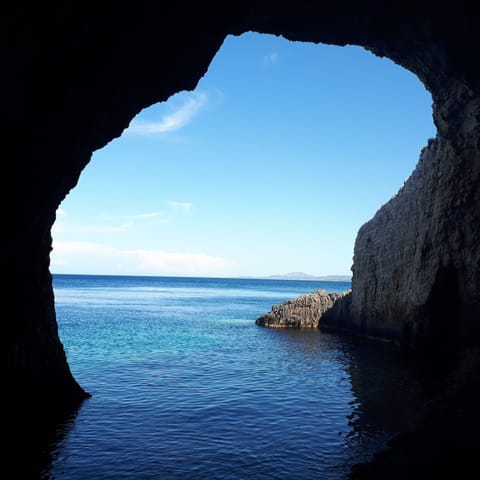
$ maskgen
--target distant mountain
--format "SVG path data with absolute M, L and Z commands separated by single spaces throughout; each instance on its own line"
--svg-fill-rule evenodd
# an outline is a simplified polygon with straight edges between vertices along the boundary
M 260 277 L 264 279 L 281 280 L 291 280 L 314 281 L 326 281 L 351 282 L 351 276 L 345 275 L 336 275 L 320 276 L 316 276 L 308 274 L 301 272 L 288 272 L 290 273 L 274 275 Z

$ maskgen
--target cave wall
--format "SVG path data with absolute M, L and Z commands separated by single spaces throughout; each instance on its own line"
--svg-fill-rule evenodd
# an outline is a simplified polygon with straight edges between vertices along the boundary
M 423 149 L 416 169 L 395 197 L 382 207 L 373 218 L 360 229 L 355 244 L 352 287 L 352 308 L 349 320 L 358 331 L 407 343 L 415 347 L 436 351 L 440 354 L 446 354 L 479 342 L 480 298 L 480 241 L 480 156 L 478 150 L 465 143 L 454 148 L 451 142 L 440 136 Z
M 36 4 L 9 1 L 3 6 L 0 48 L 2 52 L 2 193 L 5 227 L 2 237 L 2 271 L 7 281 L 3 289 L 4 305 L 10 312 L 5 316 L 8 378 L 13 378 L 13 400 L 25 408 L 34 405 L 50 410 L 74 403 L 85 395 L 71 374 L 57 332 L 52 285 L 49 271 L 50 231 L 58 205 L 74 186 L 93 152 L 121 134 L 138 111 L 179 91 L 194 89 L 227 34 L 239 34 L 251 30 L 282 35 L 291 40 L 361 45 L 381 56 L 386 56 L 417 74 L 432 94 L 438 135 L 423 152 L 418 168 L 399 194 L 360 230 L 355 248 L 351 319 L 346 320 L 346 327 L 395 338 L 424 332 L 427 339 L 439 314 L 447 308 L 453 320 L 447 325 L 463 339 L 472 330 L 479 313 L 478 183 L 479 165 L 479 62 L 475 15 L 469 2 L 456 2 L 454 8 L 429 1 L 408 2 L 352 1 L 333 2 L 287 1 L 197 2 L 186 5 L 142 0 L 131 2 L 62 1 Z M 453 289 L 454 304 L 444 298 Z

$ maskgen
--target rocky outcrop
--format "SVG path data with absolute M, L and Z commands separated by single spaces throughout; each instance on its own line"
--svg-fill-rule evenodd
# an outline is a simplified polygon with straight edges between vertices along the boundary
M 271 311 L 256 319 L 256 324 L 264 327 L 281 328 L 318 328 L 324 314 L 331 309 L 335 302 L 345 297 L 348 293 L 328 293 L 323 290 L 318 290 L 302 295 L 299 297 L 273 306 Z

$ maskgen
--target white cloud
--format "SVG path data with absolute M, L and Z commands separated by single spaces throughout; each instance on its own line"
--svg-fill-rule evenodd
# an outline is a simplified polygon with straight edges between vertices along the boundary
M 126 222 L 122 224 L 118 225 L 112 225 L 108 226 L 104 225 L 77 225 L 56 221 L 52 228 L 52 234 L 67 233 L 123 233 L 132 228 L 133 222 Z
M 52 243 L 53 248 L 50 257 L 51 270 L 54 272 L 64 272 L 66 268 L 75 270 L 70 273 L 96 273 L 91 269 L 100 258 L 100 263 L 111 261 L 118 255 L 118 250 L 114 248 L 94 242 L 80 241 L 58 242 L 54 240 Z
M 179 211 L 186 212 L 190 212 L 193 205 L 189 202 L 170 201 L 166 203 L 172 208 Z
M 119 250 L 113 247 L 94 242 L 80 241 L 75 241 L 61 242 L 53 241 L 53 251 L 58 255 L 64 256 L 65 255 L 113 255 L 117 254 Z
M 173 132 L 178 130 L 189 124 L 192 120 L 201 110 L 206 104 L 208 99 L 207 94 L 201 92 L 198 92 L 190 94 L 192 95 L 185 101 L 185 103 L 169 114 L 163 116 L 159 122 L 134 121 L 128 129 L 130 132 L 149 135 L 162 134 Z
M 60 208 L 59 207 L 56 211 L 56 216 L 59 217 L 64 217 L 68 216 L 68 213 L 64 210 Z
M 222 273 L 235 266 L 234 264 L 220 257 L 213 256 L 203 253 L 178 253 L 155 250 L 132 250 L 127 253 L 133 256 L 139 261 L 139 267 L 142 272 L 154 273 L 159 272 L 174 274 L 209 275 Z
M 135 214 L 125 215 L 120 216 L 119 218 L 130 219 L 134 220 L 139 219 L 147 219 L 154 218 L 163 217 L 167 214 L 164 212 L 159 211 L 157 212 L 151 212 Z
M 154 212 L 149 212 L 134 214 L 129 214 L 113 216 L 100 216 L 99 224 L 91 224 L 83 225 L 64 221 L 61 219 L 67 215 L 62 213 L 53 226 L 52 229 L 52 234 L 79 233 L 123 233 L 128 231 L 135 227 L 140 223 L 144 226 L 148 224 L 145 221 L 153 220 L 155 226 L 156 225 L 168 223 L 167 212 L 158 211 Z M 113 220 L 124 220 L 123 224 L 105 225 L 104 223 Z M 150 225 L 154 224 L 150 221 Z M 58 218 L 58 210 L 57 215 Z
M 69 242 L 58 242 L 54 241 L 51 256 L 51 270 L 55 273 L 129 274 L 164 275 L 183 275 L 206 276 L 226 275 L 232 272 L 238 265 L 221 257 L 211 255 L 204 253 L 188 253 L 168 252 L 160 250 L 128 249 L 121 249 L 98 243 L 77 241 Z
M 278 53 L 274 52 L 271 53 L 263 57 L 264 63 L 268 65 L 277 63 L 279 59 L 279 57 Z

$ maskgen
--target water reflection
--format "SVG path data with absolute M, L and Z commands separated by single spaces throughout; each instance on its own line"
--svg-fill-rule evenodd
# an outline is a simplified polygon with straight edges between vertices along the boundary
M 270 335 L 275 335 L 282 340 L 291 357 L 301 359 L 310 358 L 316 362 L 334 362 L 340 365 L 350 383 L 352 398 L 349 403 L 352 411 L 348 416 L 348 423 L 350 430 L 344 439 L 347 450 L 354 463 L 368 461 L 374 451 L 384 448 L 387 442 L 398 433 L 412 430 L 420 423 L 426 414 L 425 410 L 428 396 L 428 388 L 423 377 L 405 361 L 399 350 L 391 344 L 348 336 L 343 336 L 307 329 L 270 329 Z
M 164 353 L 149 364 L 145 359 L 135 367 L 127 379 L 124 370 L 109 380 L 117 391 L 118 398 L 101 392 L 88 401 L 81 413 L 84 421 L 76 422 L 74 416 L 57 426 L 46 455 L 42 456 L 43 468 L 36 468 L 43 479 L 86 478 L 86 472 L 98 478 L 111 478 L 110 461 L 121 477 L 134 461 L 145 468 L 144 477 L 162 472 L 166 478 L 185 478 L 192 464 L 198 464 L 198 478 L 234 478 L 232 472 L 243 468 L 243 473 L 258 472 L 257 478 L 284 478 L 286 470 L 294 476 L 303 471 L 307 478 L 347 479 L 351 465 L 366 461 L 395 434 L 415 426 L 422 414 L 423 392 L 420 381 L 413 372 L 403 365 L 398 351 L 387 345 L 310 330 L 273 330 L 237 326 L 239 336 L 227 335 L 238 340 L 231 344 L 220 343 L 213 348 L 218 357 L 202 352 Z M 128 450 L 131 459 L 104 457 L 114 443 Z M 227 358 L 232 359 L 226 374 L 214 383 Z M 245 344 L 247 336 L 252 342 L 252 348 L 247 350 Z M 235 347 L 242 338 L 240 358 Z M 103 370 L 97 382 L 107 382 Z M 141 384 L 142 375 L 148 376 L 148 383 Z M 258 355 L 258 345 L 265 349 Z M 112 398 L 123 399 L 119 405 Z M 207 448 L 214 441 L 216 448 Z M 177 382 L 169 381 L 172 374 Z M 142 454 L 150 463 L 145 463 Z
M 51 464 L 55 461 L 58 454 L 58 448 L 67 438 L 74 426 L 78 410 L 67 414 L 58 413 L 55 417 L 48 420 L 36 412 L 34 419 L 27 415 L 20 424 L 16 425 L 11 445 L 12 455 L 7 460 L 5 471 L 15 472 L 15 478 L 21 478 L 22 480 L 35 479 L 49 480 L 55 478 L 49 472 Z M 7 467 L 11 463 L 11 470 Z

